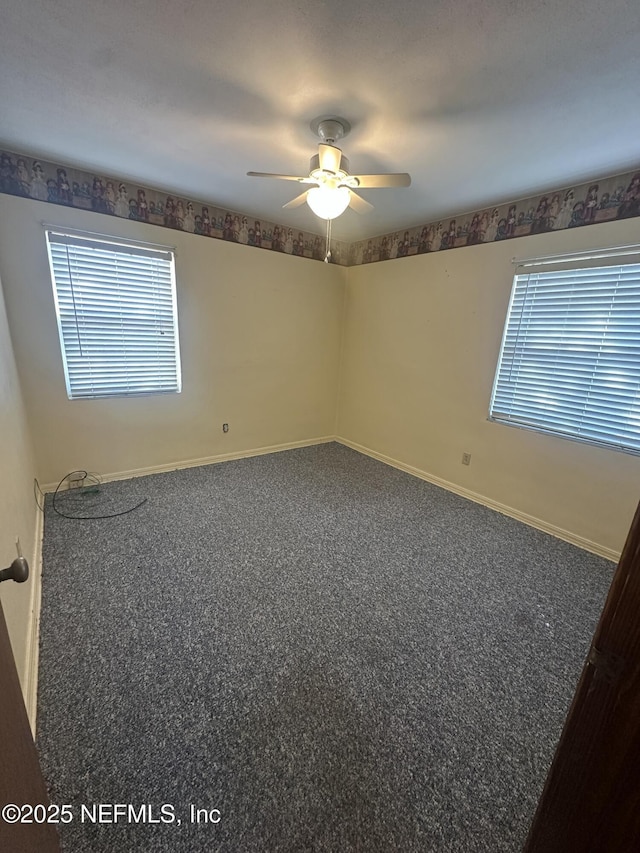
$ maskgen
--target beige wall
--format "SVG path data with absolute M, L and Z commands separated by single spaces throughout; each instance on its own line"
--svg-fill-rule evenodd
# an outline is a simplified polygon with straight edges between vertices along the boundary
M 488 407 L 513 277 L 512 259 L 638 242 L 638 219 L 484 245 L 348 269 L 348 279 L 337 435 L 398 461 L 607 548 L 620 551 L 640 494 L 640 457 L 488 422 Z M 472 453 L 471 466 L 461 466 L 462 451 Z
M 345 269 L 101 215 L 0 195 L 0 264 L 18 366 L 36 450 L 38 475 L 42 483 L 55 483 L 68 471 L 79 468 L 109 474 L 329 436 L 334 434 L 340 331 Z M 176 246 L 183 391 L 178 395 L 100 400 L 67 400 L 44 236 L 42 222 Z M 229 434 L 222 434 L 222 422 L 230 423 Z
M 7 568 L 17 555 L 16 538 L 20 539 L 23 554 L 30 563 L 32 573 L 27 582 L 20 584 L 8 580 L 0 584 L 0 595 L 23 692 L 27 693 L 28 659 L 30 654 L 31 622 L 33 609 L 34 573 L 38 566 L 39 545 L 35 542 L 37 509 L 33 493 L 35 466 L 29 430 L 25 414 L 7 322 L 2 289 L 0 284 L 0 474 L 2 485 L 0 489 L 0 569 Z

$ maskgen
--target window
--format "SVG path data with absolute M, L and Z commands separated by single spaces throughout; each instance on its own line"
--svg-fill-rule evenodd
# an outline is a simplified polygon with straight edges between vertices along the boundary
M 490 407 L 490 420 L 640 453 L 640 247 L 629 248 L 518 262 Z
M 67 391 L 69 399 L 156 394 L 181 391 L 181 381 L 176 302 L 174 255 L 172 249 L 143 244 L 137 244 L 66 231 L 46 230 L 47 240 Z

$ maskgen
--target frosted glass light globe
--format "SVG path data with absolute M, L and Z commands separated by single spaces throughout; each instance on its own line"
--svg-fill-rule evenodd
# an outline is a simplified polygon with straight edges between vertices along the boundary
M 307 199 L 307 203 L 314 213 L 321 218 L 329 220 L 336 218 L 342 214 L 349 205 L 350 197 L 350 193 L 348 187 L 329 187 L 322 185 L 308 190 Z

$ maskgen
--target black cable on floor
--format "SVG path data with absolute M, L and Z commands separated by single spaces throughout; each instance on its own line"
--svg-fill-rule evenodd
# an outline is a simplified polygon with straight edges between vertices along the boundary
M 148 501 L 146 497 L 136 505 L 125 510 L 113 513 L 101 515 L 70 515 L 60 510 L 56 504 L 58 495 L 63 484 L 72 477 L 76 480 L 83 482 L 88 478 L 93 479 L 93 485 L 96 491 L 100 481 L 95 475 L 91 475 L 86 471 L 80 470 L 70 472 L 61 479 L 57 486 L 53 495 L 52 504 L 54 511 L 59 515 L 65 518 L 75 520 L 100 520 L 118 517 L 128 514 L 136 510 Z M 90 486 L 79 486 L 80 493 L 86 495 Z M 73 475 L 81 475 L 76 477 Z

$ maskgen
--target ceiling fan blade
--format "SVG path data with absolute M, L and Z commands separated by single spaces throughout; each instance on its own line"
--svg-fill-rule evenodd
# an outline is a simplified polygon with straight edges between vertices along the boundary
M 309 182 L 309 178 L 307 177 L 294 176 L 281 174 L 272 173 L 268 173 L 249 171 L 251 172 L 247 172 L 247 176 L 274 178 L 293 181 L 302 182 Z
M 354 178 L 357 182 L 356 186 L 362 188 L 379 188 L 408 187 L 411 183 L 411 176 L 407 173 L 395 173 L 391 174 L 367 175 L 360 175 L 348 176 Z
M 309 191 L 307 190 L 295 198 L 284 205 L 283 204 L 283 209 L 290 209 L 298 207 L 302 205 L 306 201 L 307 195 Z
M 342 156 L 342 151 L 337 147 L 323 143 L 319 143 L 319 169 L 333 173 L 337 173 L 340 168 L 340 164 Z
M 373 210 L 373 206 L 351 190 L 350 189 L 349 195 L 350 199 L 349 204 L 357 213 L 364 214 L 368 213 Z

